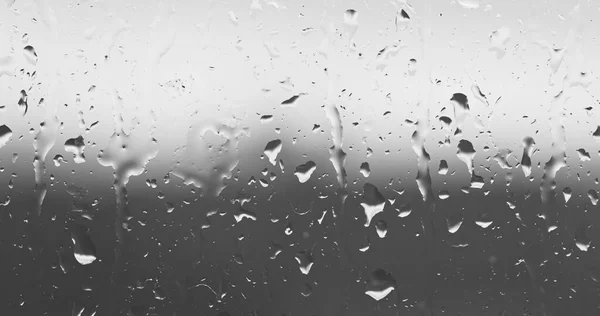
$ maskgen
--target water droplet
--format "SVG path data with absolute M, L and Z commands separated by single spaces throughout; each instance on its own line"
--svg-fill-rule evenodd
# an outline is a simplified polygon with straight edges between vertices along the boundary
M 282 142 L 280 139 L 276 139 L 267 143 L 266 147 L 265 145 L 264 153 L 267 157 L 272 165 L 276 165 L 276 159 L 278 155 L 282 149 Z
M 308 283 L 304 283 L 303 286 L 303 288 L 301 292 L 301 295 L 305 297 L 309 297 L 312 293 L 312 288 Z
M 503 26 L 496 30 L 491 33 L 489 37 L 490 47 L 490 51 L 495 52 L 497 58 L 501 58 L 505 55 L 507 50 L 506 45 L 510 38 L 511 37 L 510 32 L 510 28 Z
M 600 141 L 600 124 L 595 131 L 594 131 L 592 135 L 595 139 Z
M 476 152 L 471 142 L 463 139 L 459 141 L 457 154 L 458 158 L 464 162 L 467 166 L 470 174 L 473 174 L 473 159 L 476 153 Z
M 468 99 L 466 95 L 462 93 L 454 93 L 450 100 L 456 102 L 459 106 L 465 110 L 469 110 L 470 109 L 469 106 Z
M 448 171 L 448 165 L 446 160 L 441 160 L 439 165 L 438 172 L 441 175 L 446 175 Z
M 28 96 L 25 90 L 21 90 L 20 93 L 21 95 L 19 100 L 18 103 L 19 108 L 22 110 L 24 116 L 27 114 L 28 110 L 28 104 L 27 99 L 28 101 Z
M 467 9 L 475 9 L 479 8 L 480 4 L 479 0 L 458 0 L 459 5 L 464 8 Z
M 344 13 L 344 27 L 349 35 L 350 39 L 352 39 L 356 33 L 358 28 L 359 23 L 358 22 L 358 13 L 356 10 L 352 9 L 347 9 Z
M 12 135 L 12 130 L 6 125 L 1 125 L 0 128 L 0 148 L 4 147 L 9 141 L 11 139 Z
M 246 210 L 240 206 L 238 206 L 238 210 L 234 213 L 234 217 L 237 224 L 238 223 L 240 222 L 244 219 L 248 219 L 254 221 L 258 220 L 257 219 L 257 215 L 253 212 Z
M 577 149 L 578 156 L 580 160 L 580 161 L 584 162 L 592 160 L 591 159 L 589 152 L 588 153 L 585 149 L 581 148 L 582 149 Z
M 377 301 L 378 301 L 386 297 L 389 293 L 395 289 L 396 285 L 396 281 L 391 274 L 380 268 L 372 272 L 369 280 L 367 284 L 365 294 L 368 295 Z
M 403 9 L 401 9 L 397 11 L 397 12 L 395 20 L 395 24 L 396 30 L 404 31 L 407 28 L 410 21 L 410 17 L 407 12 Z
M 403 204 L 399 206 L 400 207 L 395 210 L 399 212 L 398 217 L 404 218 L 410 215 L 412 211 L 412 208 L 410 204 Z
M 388 229 L 387 223 L 383 220 L 378 220 L 375 225 L 377 234 L 380 238 L 384 238 L 386 236 Z
M 408 66 L 408 73 L 410 76 L 414 76 L 416 74 L 417 68 L 417 60 L 413 58 L 412 57 L 409 61 Z
M 475 97 L 477 99 L 481 102 L 485 104 L 489 105 L 487 98 L 480 88 L 477 84 L 473 84 L 471 87 L 471 91 L 472 93 Z
M 582 242 L 578 241 L 576 241 L 576 246 L 577 246 L 579 250 L 586 252 L 587 252 L 591 243 L 591 241 Z
M 444 200 L 449 198 L 450 196 L 449 192 L 446 190 L 442 190 L 438 195 L 439 199 Z
M 316 165 L 313 161 L 309 161 L 305 163 L 296 167 L 294 174 L 298 179 L 300 183 L 304 183 L 308 181 L 313 173 L 316 169 Z
M 448 231 L 450 234 L 453 234 L 457 232 L 460 228 L 463 222 L 462 219 L 459 220 L 455 220 L 447 219 L 447 223 Z
M 314 263 L 314 260 L 312 254 L 308 251 L 301 251 L 295 254 L 295 258 L 299 265 L 299 268 L 302 274 L 307 275 L 309 274 L 312 267 Z
M 26 59 L 30 64 L 35 65 L 36 65 L 38 61 L 38 57 L 35 50 L 32 46 L 28 45 L 24 47 L 23 52 L 24 55 Z
M 569 201 L 572 195 L 572 191 L 570 187 L 566 187 L 562 190 L 565 201 L 565 205 Z
M 599 200 L 598 192 L 595 190 L 592 189 L 588 190 L 588 196 L 590 200 L 590 201 L 593 205 L 597 205 Z
M 365 178 L 369 177 L 371 171 L 370 168 L 369 164 L 367 162 L 363 162 L 360 166 L 360 172 Z
M 235 12 L 229 11 L 228 13 L 230 21 L 236 26 L 238 25 L 239 21 L 237 17 L 234 13 Z
M 484 229 L 490 226 L 493 222 L 494 221 L 475 221 L 475 223 L 479 226 Z
M 288 99 L 285 100 L 281 102 L 281 107 L 295 107 L 296 105 L 296 101 L 304 94 L 297 94 L 299 95 L 294 95 Z
M 71 234 L 72 241 L 74 245 L 74 255 L 76 260 L 82 265 L 87 265 L 93 263 L 96 259 L 96 248 L 85 227 L 78 225 L 76 225 Z
M 371 219 L 377 214 L 383 211 L 385 206 L 386 201 L 383 196 L 375 186 L 369 183 L 365 183 L 363 187 L 363 201 L 360 205 L 363 207 L 366 217 L 365 227 L 370 226 Z
M 525 176 L 528 177 L 531 175 L 531 157 L 533 153 L 535 142 L 533 138 L 529 137 L 525 137 L 523 140 L 523 147 L 524 145 L 523 156 L 521 161 L 522 169 L 523 171 Z
M 154 298 L 157 300 L 161 301 L 166 299 L 166 296 L 164 292 L 160 287 L 157 287 L 153 289 Z
M 78 164 L 83 163 L 85 162 L 85 158 L 84 153 L 85 144 L 84 140 L 82 136 L 78 136 L 77 138 L 71 138 L 66 141 L 64 145 L 65 151 L 69 152 L 74 154 L 74 162 Z
M 264 115 L 260 117 L 260 120 L 261 124 L 265 124 L 270 123 L 273 121 L 273 116 L 271 115 Z

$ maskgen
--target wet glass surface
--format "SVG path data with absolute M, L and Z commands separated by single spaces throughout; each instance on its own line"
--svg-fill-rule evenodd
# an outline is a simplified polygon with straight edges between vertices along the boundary
M 145 315 L 483 315 L 600 315 L 599 191 L 600 161 L 600 58 L 600 4 L 593 1 L 509 1 L 467 0 L 447 1 L 235 0 L 227 1 L 3 0 L 0 9 L 0 315 L 140 316 Z

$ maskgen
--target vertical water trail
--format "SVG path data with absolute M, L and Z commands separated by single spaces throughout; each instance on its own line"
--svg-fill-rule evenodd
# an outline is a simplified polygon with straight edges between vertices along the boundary
M 346 153 L 343 150 L 343 124 L 339 110 L 336 105 L 337 93 L 339 90 L 338 84 L 340 77 L 339 63 L 342 58 L 338 51 L 336 44 L 337 33 L 332 21 L 328 23 L 324 23 L 321 27 L 324 34 L 324 39 L 322 47 L 327 66 L 326 71 L 328 81 L 327 84 L 327 93 L 324 103 L 324 108 L 325 114 L 331 125 L 331 133 L 333 145 L 329 150 L 330 158 L 336 172 L 338 185 L 337 192 L 339 200 L 339 207 L 333 209 L 333 214 L 336 238 L 335 239 L 339 253 L 339 260 L 340 266 L 338 279 L 347 292 L 351 287 L 348 263 L 347 246 L 344 239 L 345 202 L 348 196 L 347 189 L 347 182 L 345 166 Z M 340 293 L 339 299 L 346 300 L 348 293 L 344 295 Z M 345 307 L 345 301 L 340 308 L 340 313 Z M 356 29 L 359 25 L 354 25 Z
M 540 255 L 528 255 L 525 261 L 532 280 L 532 285 L 537 296 L 542 315 L 547 315 L 545 303 L 549 303 L 544 287 L 545 276 L 541 274 L 539 267 L 545 261 L 553 257 L 553 247 L 549 240 L 552 226 L 557 228 L 559 219 L 558 209 L 556 203 L 556 176 L 559 170 L 567 166 L 566 159 L 566 150 L 567 142 L 564 121 L 566 117 L 565 112 L 569 94 L 573 90 L 568 83 L 568 75 L 560 79 L 558 83 L 560 86 L 551 86 L 549 90 L 549 109 L 550 128 L 552 137 L 551 152 L 551 158 L 545 163 L 544 172 L 540 185 L 541 206 L 538 216 L 544 219 L 544 226 L 540 234 L 540 240 L 533 241 L 526 253 Z M 557 51 L 551 48 L 549 63 L 552 70 L 551 79 L 561 68 L 561 63 L 567 69 L 574 66 L 576 51 L 579 47 L 578 42 L 582 37 L 582 21 L 587 19 L 581 16 L 575 16 L 571 20 L 573 24 L 569 30 L 562 49 Z M 580 0 L 577 9 L 572 12 L 576 15 L 582 15 Z
M 426 68 L 422 71 L 418 71 L 419 95 L 418 107 L 419 115 L 416 129 L 412 136 L 412 146 L 418 159 L 418 172 L 416 177 L 416 181 L 424 201 L 421 222 L 423 229 L 423 234 L 426 239 L 423 253 L 423 257 L 427 266 L 426 273 L 424 300 L 420 305 L 422 305 L 425 313 L 432 314 L 431 306 L 432 297 L 435 290 L 433 284 L 434 280 L 435 258 L 435 233 L 433 219 L 433 214 L 435 210 L 435 197 L 433 193 L 429 166 L 430 156 L 425 148 L 426 137 L 430 129 L 429 114 L 430 97 L 432 93 L 431 74 L 431 66 L 432 60 L 429 55 L 428 45 L 430 32 L 431 32 L 428 17 L 431 11 L 430 3 L 424 0 L 422 9 L 421 24 L 419 28 L 420 38 L 420 46 L 422 63 L 419 63 Z

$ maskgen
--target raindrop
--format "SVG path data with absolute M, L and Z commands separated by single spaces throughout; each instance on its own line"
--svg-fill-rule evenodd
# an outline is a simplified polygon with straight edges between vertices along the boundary
M 0 128 L 0 148 L 1 148 L 7 144 L 11 138 L 12 136 L 12 130 L 6 125 L 1 125 Z
M 566 187 L 562 190 L 565 201 L 565 205 L 569 201 L 572 195 L 572 191 L 570 187 Z
M 444 200 L 449 198 L 450 196 L 449 192 L 446 190 L 442 190 L 438 195 L 439 199 Z
M 272 165 L 276 165 L 276 159 L 278 155 L 282 149 L 282 141 L 279 139 L 268 142 L 266 146 L 265 145 L 264 153 L 267 157 Z
M 402 9 L 398 11 L 397 12 L 395 22 L 396 30 L 400 30 L 402 31 L 406 29 L 410 21 L 410 17 L 407 12 L 403 9 Z
M 93 263 L 96 259 L 96 249 L 94 244 L 92 240 L 89 236 L 86 228 L 77 224 L 73 230 L 71 234 L 72 241 L 74 245 L 74 256 L 77 261 L 82 265 L 87 265 Z
M 589 152 L 588 153 L 585 149 L 581 148 L 582 149 L 577 149 L 578 156 L 580 160 L 580 161 L 584 162 L 592 160 L 591 159 Z
M 458 158 L 464 162 L 467 166 L 470 174 L 474 173 L 473 172 L 473 159 L 476 153 L 471 142 L 463 139 L 459 141 L 457 154 Z
M 365 178 L 369 177 L 369 176 L 371 172 L 369 164 L 367 162 L 363 162 L 360 166 L 360 172 Z
M 396 281 L 391 274 L 380 268 L 372 272 L 369 280 L 367 284 L 365 294 L 369 296 L 378 301 L 386 297 L 389 293 L 395 289 L 396 285 Z
M 24 47 L 23 52 L 24 55 L 26 59 L 30 64 L 35 65 L 36 65 L 38 61 L 38 57 L 35 50 L 32 46 L 28 45 Z
M 82 136 L 78 136 L 77 138 L 71 138 L 66 141 L 64 145 L 65 151 L 69 152 L 74 154 L 74 159 L 75 163 L 79 164 L 85 162 L 84 150 L 85 146 L 84 140 Z
M 452 124 L 452 119 L 448 118 L 450 117 L 445 116 L 441 116 L 439 119 L 444 125 L 444 127 L 449 128 L 450 128 L 451 122 Z
M 365 183 L 363 187 L 363 201 L 361 204 L 364 210 L 366 217 L 365 227 L 370 226 L 371 219 L 377 214 L 383 211 L 386 201 L 383 196 L 375 186 L 369 183 Z
M 483 103 L 488 104 L 489 106 L 489 104 L 485 95 L 486 94 L 483 94 L 481 90 L 477 84 L 473 84 L 471 87 L 471 91 L 472 93 L 475 97 L 476 98 Z
M 599 200 L 598 192 L 596 190 L 590 189 L 587 194 L 590 200 L 590 201 L 593 205 L 597 205 Z
M 230 21 L 236 26 L 238 25 L 239 21 L 237 17 L 234 13 L 235 12 L 229 11 L 228 13 Z
M 521 162 L 522 169 L 524 173 L 525 176 L 528 177 L 531 175 L 531 157 L 533 153 L 535 142 L 532 137 L 525 137 L 523 140 L 523 147 L 524 145 L 523 156 Z
M 490 226 L 493 222 L 494 221 L 475 221 L 476 224 L 480 227 L 484 229 Z
M 236 223 L 242 222 L 241 221 L 244 219 L 248 219 L 254 221 L 258 220 L 257 219 L 257 217 L 255 213 L 244 209 L 240 206 L 238 206 L 238 208 L 236 212 L 235 211 L 234 216 Z
M 592 135 L 595 139 L 600 141 L 600 124 L 595 131 L 594 131 Z
M 404 218 L 410 215 L 412 211 L 412 208 L 410 204 L 403 204 L 398 207 L 400 208 L 396 208 L 396 211 L 398 211 L 398 217 Z
M 304 283 L 303 286 L 303 288 L 301 292 L 301 295 L 305 297 L 309 297 L 312 293 L 312 288 L 308 283 Z
M 304 183 L 308 181 L 313 173 L 316 169 L 316 165 L 313 161 L 309 161 L 305 163 L 296 167 L 294 174 L 298 179 L 300 183 Z
M 296 105 L 296 101 L 304 94 L 297 94 L 299 95 L 294 95 L 291 97 L 281 102 L 281 106 L 284 107 L 295 107 Z
M 265 124 L 269 123 L 273 121 L 273 116 L 271 115 L 264 115 L 260 117 L 260 120 L 261 124 Z
M 28 96 L 25 90 L 21 90 L 20 93 L 21 95 L 19 100 L 18 103 L 19 109 L 20 107 L 23 112 L 23 116 L 25 116 L 28 110 L 28 106 L 27 99 L 28 101 Z
M 450 100 L 455 102 L 463 108 L 463 109 L 468 110 L 469 110 L 469 106 L 467 96 L 461 93 L 454 93 Z
M 441 175 L 446 175 L 448 171 L 448 165 L 446 160 L 441 160 L 439 165 L 438 172 Z
M 358 12 L 353 9 L 349 9 L 344 12 L 344 26 L 347 31 L 349 34 L 350 39 L 352 39 L 356 33 L 358 28 Z
M 57 153 L 53 159 L 54 165 L 57 167 L 59 167 L 61 164 L 67 162 L 63 159 L 65 158 L 61 155 L 58 155 Z
M 463 222 L 462 219 L 456 221 L 449 219 L 447 219 L 447 224 L 448 232 L 451 234 L 453 234 L 457 232 L 460 228 Z
M 380 238 L 384 238 L 386 236 L 388 229 L 387 223 L 383 220 L 378 220 L 375 225 L 377 234 Z
M 417 60 L 413 58 L 412 57 L 409 61 L 408 66 L 408 73 L 410 76 L 414 76 L 416 74 L 417 68 Z
M 491 33 L 489 37 L 490 46 L 490 50 L 496 53 L 496 58 L 502 58 L 506 53 L 506 45 L 510 38 L 511 37 L 510 32 L 510 28 L 503 26 L 496 30 Z
M 314 260 L 312 254 L 308 251 L 301 251 L 295 254 L 295 258 L 299 265 L 299 268 L 302 274 L 307 275 L 309 274 L 312 267 L 314 263 Z
M 479 0 L 458 0 L 459 5 L 464 8 L 467 9 L 475 9 L 479 8 L 480 4 Z

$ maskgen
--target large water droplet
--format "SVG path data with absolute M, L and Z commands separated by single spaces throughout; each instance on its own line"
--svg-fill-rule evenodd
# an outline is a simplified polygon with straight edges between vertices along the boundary
M 363 187 L 363 201 L 361 204 L 364 210 L 366 217 L 365 227 L 370 226 L 371 219 L 377 214 L 383 211 L 386 201 L 383 196 L 375 186 L 369 183 L 365 183 Z
M 301 273 L 305 275 L 309 274 L 312 267 L 314 263 L 314 260 L 312 254 L 308 251 L 301 251 L 297 253 L 296 252 L 295 257 L 296 261 L 298 262 Z
M 77 138 L 71 138 L 66 141 L 64 145 L 65 151 L 69 152 L 74 154 L 74 162 L 78 164 L 83 163 L 85 162 L 85 158 L 84 153 L 85 144 L 84 140 L 82 136 L 78 136 Z
M 459 159 L 463 161 L 467 166 L 470 174 L 474 173 L 473 172 L 473 159 L 476 153 L 476 152 L 471 142 L 463 139 L 459 141 L 457 155 Z
M 28 45 L 24 47 L 23 52 L 24 55 L 26 59 L 30 64 L 35 65 L 37 64 L 38 60 L 38 55 L 37 55 L 35 50 L 32 46 Z
M 404 218 L 410 215 L 412 211 L 412 208 L 410 204 L 403 204 L 398 208 L 396 208 L 396 211 L 398 211 L 398 217 Z
M 12 136 L 12 130 L 6 125 L 1 125 L 0 128 L 0 148 L 1 148 L 6 145 Z
M 367 177 L 369 177 L 371 171 L 370 168 L 369 163 L 365 162 L 364 162 L 360 165 L 360 169 L 359 170 L 362 175 L 366 178 Z
M 269 141 L 265 147 L 264 151 L 265 157 L 266 155 L 269 160 L 269 161 L 272 165 L 276 165 L 276 160 L 278 155 L 282 149 L 282 141 L 279 139 Z
M 396 285 L 396 281 L 391 274 L 380 268 L 372 272 L 369 280 L 367 284 L 365 293 L 377 301 L 378 301 L 386 297 L 389 293 L 395 289 Z
M 298 179 L 300 183 L 304 183 L 309 180 L 311 176 L 316 169 L 316 165 L 313 161 L 309 161 L 305 163 L 296 167 L 294 174 Z
M 590 201 L 593 205 L 597 205 L 599 200 L 598 192 L 596 190 L 590 189 L 587 194 L 588 194 L 588 199 L 589 197 Z
M 78 225 L 73 230 L 71 234 L 72 241 L 74 245 L 74 255 L 76 260 L 82 265 L 87 265 L 93 263 L 96 259 L 96 248 L 85 227 Z

